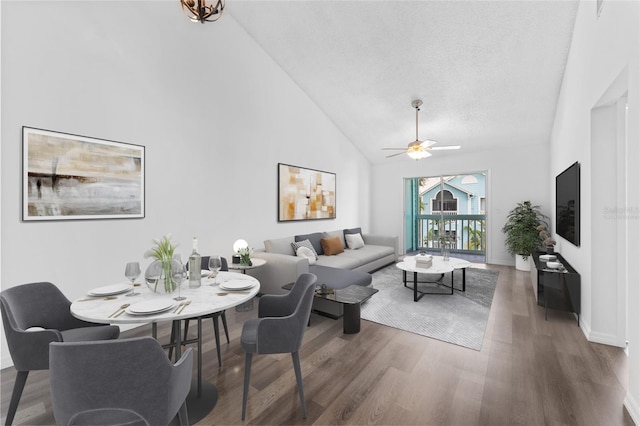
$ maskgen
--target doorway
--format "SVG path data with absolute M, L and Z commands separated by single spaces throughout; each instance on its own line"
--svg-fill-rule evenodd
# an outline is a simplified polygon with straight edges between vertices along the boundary
M 433 254 L 439 254 L 444 248 L 448 249 L 452 256 L 463 258 L 473 262 L 485 263 L 487 235 L 486 236 L 487 186 L 486 172 L 473 172 L 464 174 L 406 178 L 404 182 L 405 188 L 404 206 L 405 252 L 409 254 L 422 251 Z

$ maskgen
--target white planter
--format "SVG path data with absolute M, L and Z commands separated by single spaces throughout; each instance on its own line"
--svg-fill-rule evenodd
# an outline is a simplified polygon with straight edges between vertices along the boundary
M 515 258 L 515 267 L 517 270 L 524 271 L 530 271 L 530 266 L 529 259 L 527 256 L 526 260 L 520 255 L 516 255 Z

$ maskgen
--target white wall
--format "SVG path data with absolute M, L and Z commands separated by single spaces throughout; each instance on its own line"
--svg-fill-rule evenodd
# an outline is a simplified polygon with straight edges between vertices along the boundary
M 438 151 L 431 157 L 418 161 L 411 160 L 404 157 L 381 164 L 374 165 L 372 176 L 372 211 L 372 226 L 376 233 L 404 236 L 403 178 L 432 176 L 481 171 L 488 171 L 487 184 L 487 262 L 493 264 L 514 265 L 516 259 L 507 252 L 504 242 L 505 236 L 501 230 L 504 225 L 508 212 L 515 207 L 518 202 L 529 200 L 535 205 L 540 205 L 543 213 L 549 216 L 552 205 L 549 201 L 549 184 L 548 145 L 546 141 L 538 141 L 526 147 L 497 151 L 483 151 L 470 153 L 463 150 L 452 152 Z M 401 247 L 405 247 L 403 240 Z
M 554 176 L 576 160 L 582 164 L 581 195 L 582 215 L 581 219 L 582 241 L 579 249 L 564 241 L 559 244 L 559 250 L 582 275 L 582 309 L 581 324 L 589 340 L 610 343 L 616 342 L 624 331 L 624 322 L 617 320 L 622 278 L 631 276 L 626 303 L 629 327 L 626 333 L 629 342 L 629 385 L 625 405 L 638 425 L 640 422 L 640 291 L 636 280 L 640 273 L 640 247 L 640 176 L 637 165 L 640 158 L 640 68 L 639 63 L 640 41 L 640 3 L 605 1 L 600 19 L 596 17 L 596 2 L 582 1 L 578 10 L 570 53 L 566 69 L 551 140 L 550 175 Z M 591 146 L 606 130 L 606 113 L 597 109 L 621 94 L 618 85 L 622 81 L 628 93 L 628 115 L 626 153 L 620 155 L 620 144 L 613 136 L 608 146 L 617 153 L 602 158 L 601 147 Z M 616 250 L 617 256 L 627 258 L 625 270 L 620 270 L 604 279 L 601 271 L 607 262 L 598 258 L 597 253 Z M 588 231 L 604 226 L 615 232 L 624 219 L 627 233 L 626 250 L 621 250 L 619 241 Z M 607 208 L 622 208 L 623 216 L 606 220 Z M 606 173 L 617 177 L 620 167 L 626 170 L 622 183 L 617 179 L 606 179 Z M 606 199 L 597 196 L 612 190 L 616 195 Z M 622 186 L 627 189 L 625 194 L 618 193 Z M 616 170 L 609 169 L 614 162 Z
M 126 261 L 150 262 L 142 258 L 152 239 L 171 231 L 184 258 L 191 250 L 191 238 L 198 235 L 201 253 L 230 256 L 233 241 L 242 237 L 257 249 L 265 238 L 358 226 L 369 228 L 370 165 L 328 119 L 227 13 L 217 23 L 195 24 L 186 19 L 177 2 L 24 2 L 2 1 L 2 52 L 1 233 L 2 237 L 1 284 L 3 289 L 22 283 L 44 280 L 56 283 L 71 300 L 94 287 L 122 280 Z M 21 223 L 21 129 L 23 125 L 146 146 L 146 219 Z M 337 219 L 313 222 L 277 223 L 277 165 L 278 161 L 337 173 Z M 11 365 L 3 335 L 2 368 Z

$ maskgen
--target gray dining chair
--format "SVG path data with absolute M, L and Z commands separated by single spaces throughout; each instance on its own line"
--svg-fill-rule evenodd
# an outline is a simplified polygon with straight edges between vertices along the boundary
M 304 396 L 302 378 L 298 351 L 302 343 L 304 332 L 309 321 L 317 277 L 309 273 L 304 273 L 299 276 L 288 294 L 280 295 L 264 295 L 260 298 L 258 308 L 258 317 L 246 321 L 243 325 L 241 337 L 241 345 L 245 353 L 245 369 L 242 414 L 242 420 L 245 419 L 252 359 L 253 354 L 291 353 L 303 416 L 306 420 L 306 406 Z
M 140 337 L 107 341 L 85 342 L 55 342 L 50 345 L 50 377 L 51 397 L 54 417 L 58 425 L 79 424 L 91 425 L 111 424 L 169 425 L 177 414 L 181 425 L 189 425 L 186 401 L 192 382 L 193 348 L 187 349 L 175 365 L 168 359 L 161 345 L 151 337 Z
M 226 338 L 228 345 L 230 342 L 225 310 L 220 312 L 216 312 L 197 318 L 192 319 L 199 320 L 207 319 L 211 318 L 213 323 L 218 361 L 219 366 L 221 366 L 220 332 L 218 319 L 221 318 Z M 184 322 L 184 332 L 182 344 L 190 342 L 187 337 L 189 328 L 190 319 L 186 319 Z M 207 270 L 210 256 L 202 256 L 201 261 L 201 269 Z M 221 267 L 220 271 L 228 271 L 228 264 L 226 258 L 220 256 L 221 262 Z M 173 348 L 169 348 L 169 357 L 171 358 L 173 352 Z M 175 342 L 175 337 L 172 330 L 171 342 Z
M 119 327 L 92 323 L 80 320 L 72 316 L 70 312 L 71 303 L 54 284 L 47 282 L 36 282 L 8 288 L 0 293 L 0 307 L 6 339 L 13 363 L 17 373 L 6 419 L 6 425 L 12 424 L 29 372 L 35 370 L 45 370 L 49 368 L 49 342 L 57 342 L 118 339 L 120 331 Z

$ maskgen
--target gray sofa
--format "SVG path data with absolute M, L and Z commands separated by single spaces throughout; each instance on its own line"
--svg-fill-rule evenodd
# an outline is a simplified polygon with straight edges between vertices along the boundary
M 371 272 L 396 261 L 398 256 L 398 238 L 394 236 L 384 236 L 361 234 L 365 245 L 358 249 L 352 250 L 347 247 L 344 237 L 345 232 L 354 233 L 360 229 L 355 228 L 349 230 L 340 230 L 293 236 L 264 241 L 264 250 L 255 250 L 252 257 L 265 259 L 267 263 L 262 267 L 246 271 L 260 281 L 262 294 L 282 294 L 287 292 L 281 287 L 288 283 L 294 282 L 301 273 L 310 272 L 309 262 L 305 257 L 297 257 L 291 244 L 297 240 L 310 239 L 312 243 L 317 243 L 322 238 L 332 238 L 339 237 L 345 252 L 334 255 L 325 255 L 322 249 L 317 250 L 317 244 L 314 245 L 319 255 L 315 265 L 326 267 L 365 272 Z

